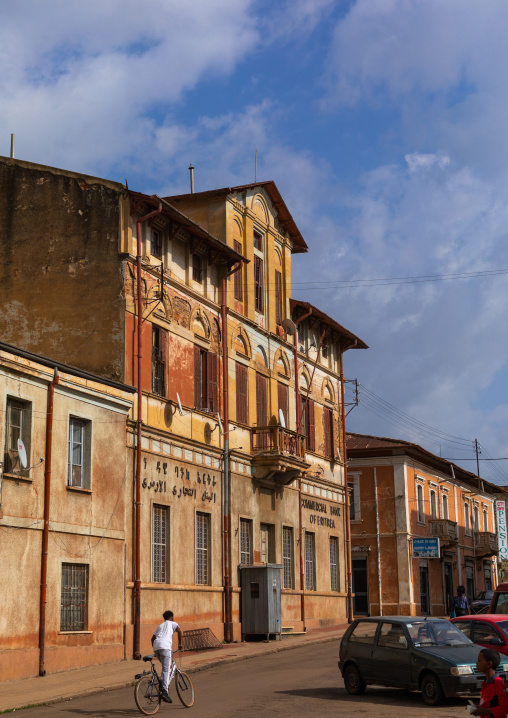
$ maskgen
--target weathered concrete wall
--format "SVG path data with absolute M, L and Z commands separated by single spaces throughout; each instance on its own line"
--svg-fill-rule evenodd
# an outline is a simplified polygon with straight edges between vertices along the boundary
M 0 306 L 0 334 L 5 342 L 101 375 L 113 379 L 122 380 L 124 372 L 124 329 L 123 264 L 119 259 L 120 209 L 121 185 L 20 161 L 0 157 Z

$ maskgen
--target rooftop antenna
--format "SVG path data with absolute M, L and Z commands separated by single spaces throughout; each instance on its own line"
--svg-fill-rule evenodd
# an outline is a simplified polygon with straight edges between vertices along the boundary
M 191 162 L 188 168 L 190 172 L 190 183 L 191 193 L 194 193 L 194 167 Z
M 255 151 L 255 184 L 257 181 L 257 148 Z
M 15 134 L 13 133 L 11 133 L 11 143 L 10 158 L 14 159 L 15 143 Z

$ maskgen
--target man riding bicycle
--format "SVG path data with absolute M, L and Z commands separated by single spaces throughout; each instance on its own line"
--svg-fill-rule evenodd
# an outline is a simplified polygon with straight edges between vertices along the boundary
M 163 613 L 164 622 L 158 626 L 151 638 L 152 646 L 155 654 L 162 665 L 162 699 L 168 703 L 173 703 L 168 692 L 170 671 L 172 655 L 172 650 L 173 636 L 175 632 L 178 634 L 178 649 L 182 649 L 183 634 L 179 626 L 173 619 L 174 613 L 168 610 Z

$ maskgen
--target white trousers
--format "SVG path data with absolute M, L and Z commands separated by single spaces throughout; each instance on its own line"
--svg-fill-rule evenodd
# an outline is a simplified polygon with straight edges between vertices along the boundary
M 172 658 L 172 651 L 165 649 L 159 649 L 154 652 L 156 656 L 161 663 L 162 667 L 162 680 L 163 690 L 167 691 L 169 684 L 169 680 Z

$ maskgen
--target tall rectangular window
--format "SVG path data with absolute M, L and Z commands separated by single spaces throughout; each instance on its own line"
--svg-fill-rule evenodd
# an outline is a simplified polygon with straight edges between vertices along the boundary
M 337 537 L 330 537 L 330 579 L 331 591 L 340 591 L 339 559 L 339 542 Z
M 447 519 L 449 518 L 448 509 L 448 498 L 447 494 L 443 494 L 442 499 L 442 515 L 443 519 Z
M 437 517 L 437 503 L 436 492 L 432 490 L 430 492 L 430 511 L 431 519 L 436 519 Z
M 253 235 L 254 243 L 254 248 L 260 252 L 263 252 L 263 238 L 262 234 L 255 230 L 254 231 Z
M 85 564 L 75 564 L 63 563 L 62 566 L 60 631 L 82 631 L 87 630 L 88 624 L 88 598 L 89 566 Z
M 275 269 L 275 309 L 276 321 L 277 325 L 281 325 L 283 318 L 283 307 L 282 284 L 282 273 Z
M 215 414 L 219 411 L 219 390 L 218 381 L 219 363 L 217 354 L 205 350 L 196 345 L 194 348 L 194 394 L 195 408 L 200 409 L 207 409 Z
M 152 581 L 155 583 L 169 583 L 169 506 L 153 505 L 152 510 Z
M 68 465 L 68 486 L 85 489 L 90 489 L 91 485 L 91 422 L 73 417 L 71 417 L 69 424 Z
M 348 481 L 349 497 L 349 513 L 351 521 L 357 520 L 361 520 L 360 503 L 360 483 L 359 476 L 353 476 L 351 480 Z
M 423 485 L 419 484 L 417 486 L 417 519 L 419 523 L 424 523 L 425 521 L 424 495 Z
M 294 550 L 293 537 L 293 528 L 285 526 L 283 526 L 282 533 L 282 538 L 283 544 L 282 548 L 283 562 L 283 587 L 287 589 L 294 589 L 294 558 L 293 554 Z
M 303 428 L 305 435 L 306 451 L 315 451 L 315 420 L 314 401 L 311 399 L 306 399 L 302 395 L 302 410 L 304 419 L 303 422 Z
M 241 423 L 248 424 L 248 393 L 247 384 L 248 368 L 244 365 L 237 362 L 236 365 L 236 420 Z
M 202 284 L 203 280 L 203 264 L 201 255 L 195 254 L 195 252 L 192 256 L 192 275 L 193 281 L 197 283 Z
M 151 230 L 150 252 L 152 256 L 157 259 L 162 259 L 162 238 L 160 232 L 156 230 Z
M 257 256 L 254 256 L 255 301 L 255 310 L 259 313 L 263 313 L 264 309 L 263 284 L 263 259 Z
M 210 585 L 210 515 L 205 513 L 198 512 L 196 515 L 196 585 Z
M 282 411 L 284 418 L 285 426 L 289 428 L 288 425 L 288 389 L 287 385 L 278 382 L 277 386 L 278 390 L 278 408 Z
M 305 589 L 312 591 L 316 590 L 316 577 L 315 554 L 315 534 L 307 532 L 305 534 Z
M 153 325 L 152 328 L 152 392 L 160 396 L 166 396 L 166 380 L 167 358 L 167 351 L 168 333 L 164 330 L 157 326 Z
M 31 413 L 31 403 L 8 398 L 6 408 L 6 431 L 4 457 L 4 472 L 10 474 L 25 476 L 29 475 L 28 468 L 30 464 Z M 27 467 L 23 468 L 20 461 L 18 445 L 20 439 L 23 443 L 27 458 Z
M 243 267 L 242 267 L 236 271 L 233 276 L 234 286 L 234 298 L 239 301 L 243 301 Z M 243 250 L 242 248 L 242 244 L 236 240 L 234 240 L 234 249 L 238 254 L 242 254 Z
M 332 459 L 334 458 L 333 425 L 333 413 L 331 409 L 325 407 L 323 410 L 323 417 L 324 439 L 324 446 L 325 456 L 326 456 Z
M 470 522 L 470 515 L 469 504 L 466 500 L 466 502 L 464 502 L 464 523 L 465 533 L 468 535 L 472 534 L 471 533 Z
M 252 520 L 246 519 L 240 519 L 240 564 L 249 565 L 253 563 L 253 554 L 252 547 L 253 549 L 252 532 Z
M 268 423 L 268 379 L 263 375 L 256 372 L 256 411 L 257 427 L 265 427 Z

